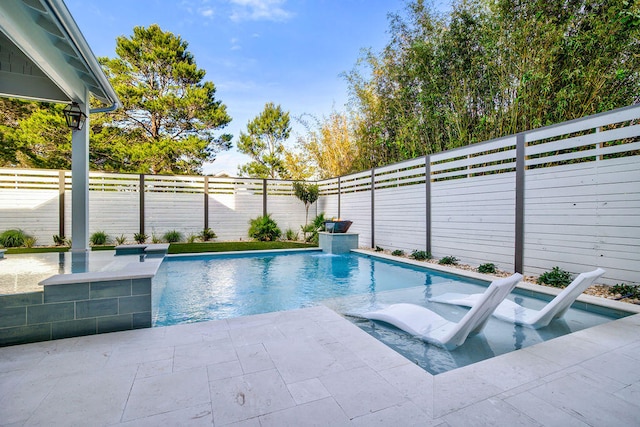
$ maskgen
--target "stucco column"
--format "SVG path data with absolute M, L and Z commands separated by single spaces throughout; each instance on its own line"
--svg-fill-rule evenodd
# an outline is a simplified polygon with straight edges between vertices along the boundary
M 72 244 L 72 252 L 87 252 L 89 249 L 89 109 L 88 100 L 85 103 L 79 104 L 80 109 L 88 116 L 81 130 L 72 130 Z M 86 99 L 90 96 L 87 92 Z

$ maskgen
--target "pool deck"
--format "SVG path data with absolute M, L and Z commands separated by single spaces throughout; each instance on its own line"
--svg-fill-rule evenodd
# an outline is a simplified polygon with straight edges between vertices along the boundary
M 431 375 L 324 306 L 305 309 L 185 325 L 127 331 L 0 348 L 0 426 L 60 425 L 101 426 L 215 425 L 254 426 L 394 426 L 545 425 L 638 426 L 640 412 L 640 313 L 435 376 Z

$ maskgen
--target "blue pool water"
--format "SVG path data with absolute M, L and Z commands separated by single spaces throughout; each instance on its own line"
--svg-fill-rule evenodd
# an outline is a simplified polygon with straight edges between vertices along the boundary
M 469 309 L 429 302 L 427 298 L 447 292 L 478 293 L 486 290 L 486 282 L 357 254 L 331 255 L 318 252 L 278 254 L 168 257 L 164 260 L 154 280 L 153 289 L 153 326 L 162 326 L 236 317 L 306 307 L 323 304 L 344 315 L 356 325 L 433 374 L 440 373 L 541 342 L 559 336 L 597 325 L 628 314 L 604 310 L 596 312 L 571 308 L 563 318 L 540 330 L 532 330 L 491 318 L 482 333 L 471 337 L 458 349 L 450 351 L 424 343 L 386 324 L 357 318 L 357 314 L 398 302 L 409 302 L 422 305 L 453 321 L 459 321 Z M 542 308 L 551 298 L 547 296 L 533 297 L 514 292 L 508 297 L 529 308 Z

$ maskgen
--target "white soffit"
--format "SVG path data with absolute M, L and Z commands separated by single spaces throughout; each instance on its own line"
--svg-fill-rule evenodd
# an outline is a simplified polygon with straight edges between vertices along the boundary
M 109 105 L 120 104 L 118 98 L 65 5 L 61 0 L 1 0 L 0 5 L 0 96 L 68 103 L 73 101 L 81 103 L 85 103 L 86 91 L 90 92 L 103 103 Z

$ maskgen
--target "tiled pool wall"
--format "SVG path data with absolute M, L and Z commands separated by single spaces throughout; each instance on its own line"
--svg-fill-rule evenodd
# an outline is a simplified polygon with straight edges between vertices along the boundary
M 9 295 L 0 295 L 0 346 L 4 346 L 110 332 L 151 327 L 151 278 L 142 278 L 45 285 L 43 291 Z

